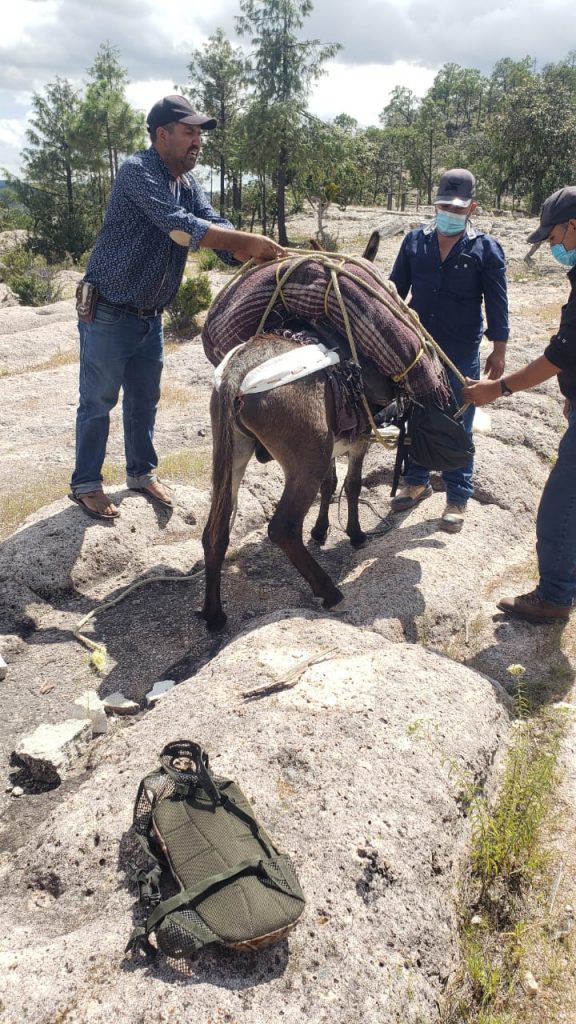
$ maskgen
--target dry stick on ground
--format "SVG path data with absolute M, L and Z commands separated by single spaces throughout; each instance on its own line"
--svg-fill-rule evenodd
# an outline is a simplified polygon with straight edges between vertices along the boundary
M 306 669 L 311 665 L 325 660 L 338 649 L 336 647 L 332 647 L 302 660 L 282 678 L 275 683 L 246 692 L 242 694 L 244 701 L 253 701 L 294 687 Z

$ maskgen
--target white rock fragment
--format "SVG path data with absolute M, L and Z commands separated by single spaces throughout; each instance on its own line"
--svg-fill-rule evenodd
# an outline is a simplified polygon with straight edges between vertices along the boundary
M 539 989 L 538 983 L 531 972 L 527 970 L 524 972 L 523 979 L 523 983 L 525 988 L 527 992 L 531 997 L 535 997 L 538 993 Z
M 483 924 L 483 920 L 481 916 L 476 914 L 471 919 L 470 923 L 474 926 L 479 926 Z
M 85 692 L 79 697 L 74 700 L 72 704 L 72 714 L 74 718 L 83 719 L 90 719 L 92 726 L 92 730 L 94 734 L 101 734 L 106 733 L 108 726 L 108 722 L 105 711 L 104 704 L 100 699 L 96 691 L 90 690 Z
M 148 706 L 153 706 L 159 700 L 165 696 L 176 684 L 174 680 L 158 680 L 150 691 L 146 694 L 146 699 Z
M 88 719 L 68 719 L 55 725 L 44 724 L 38 727 L 35 732 L 22 738 L 16 746 L 16 755 L 26 765 L 32 776 L 39 779 L 60 781 L 62 777 L 87 747 L 92 737 L 92 722 Z
M 6 677 L 8 666 L 0 654 L 0 681 Z
M 140 707 L 138 703 L 129 699 L 119 690 L 103 698 L 103 705 L 105 710 L 108 714 L 127 715 L 135 715 L 140 711 Z
M 22 787 L 16 786 L 11 789 L 11 796 L 14 797 L 19 797 L 23 795 L 24 791 Z

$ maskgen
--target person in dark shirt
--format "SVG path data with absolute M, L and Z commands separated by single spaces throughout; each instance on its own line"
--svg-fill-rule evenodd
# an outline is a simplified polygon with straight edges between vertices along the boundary
M 532 622 L 567 621 L 576 595 L 576 185 L 557 190 L 545 202 L 542 209 L 539 228 L 527 238 L 529 243 L 539 243 L 548 239 L 552 255 L 562 264 L 572 268 L 568 273 L 571 289 L 568 301 L 562 308 L 559 328 L 542 355 L 521 369 L 498 381 L 469 381 L 463 392 L 464 399 L 480 406 L 518 391 L 526 390 L 557 375 L 560 389 L 565 398 L 564 411 L 568 427 L 560 442 L 557 459 L 542 493 L 536 520 L 537 551 L 540 581 L 534 591 L 511 598 L 503 598 L 497 603 L 500 609 L 509 614 Z
M 115 406 L 122 386 L 124 439 L 128 488 L 145 493 L 149 498 L 166 507 L 173 507 L 170 489 L 158 479 L 153 436 L 163 362 L 162 310 L 175 299 L 184 271 L 189 248 L 212 248 L 225 263 L 236 265 L 250 259 L 269 260 L 284 254 L 284 249 L 265 236 L 235 230 L 230 222 L 218 215 L 191 174 L 202 146 L 202 132 L 216 128 L 217 121 L 194 110 L 183 96 L 167 96 L 155 104 L 146 118 L 152 146 L 126 160 L 117 173 L 102 227 L 89 260 L 83 284 L 97 288 L 97 304 L 80 323 L 80 398 L 76 422 L 76 460 L 69 497 L 93 518 L 114 519 L 120 512 L 103 491 L 102 469 L 108 439 L 110 410 Z
M 493 380 L 504 373 L 506 344 L 509 334 L 505 258 L 501 247 L 491 236 L 475 231 L 469 219 L 476 209 L 474 176 L 466 169 L 454 168 L 441 176 L 435 200 L 436 217 L 432 224 L 409 232 L 404 239 L 390 275 L 401 297 L 405 298 L 411 292 L 410 305 L 417 313 L 422 323 L 463 376 L 477 378 L 480 374 L 479 348 L 484 330 L 482 307 L 484 302 L 487 321 L 486 337 L 494 344 L 483 371 Z M 447 500 L 440 526 L 448 532 L 457 532 L 462 528 L 467 502 L 473 494 L 473 459 L 464 468 L 443 472 Z M 402 485 L 391 506 L 393 511 L 401 511 L 412 507 L 432 494 L 428 470 L 410 461 Z M 462 422 L 470 435 L 473 428 L 474 410 L 471 406 L 464 414 Z M 461 405 L 461 387 L 454 374 L 447 371 L 457 401 Z

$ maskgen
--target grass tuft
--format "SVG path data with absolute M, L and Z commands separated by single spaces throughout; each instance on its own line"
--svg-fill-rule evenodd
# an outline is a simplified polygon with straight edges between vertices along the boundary
M 552 883 L 552 866 L 546 840 L 554 818 L 554 803 L 559 777 L 558 761 L 561 745 L 569 726 L 569 717 L 559 709 L 545 708 L 533 715 L 523 686 L 524 666 L 510 665 L 508 671 L 515 680 L 517 721 L 503 768 L 498 795 L 494 805 L 471 782 L 468 812 L 471 822 L 471 854 L 461 885 L 461 967 L 448 991 L 442 1016 L 443 1024 L 538 1024 L 547 1018 L 540 997 L 527 1003 L 524 977 L 527 971 L 533 972 L 542 983 L 557 976 L 549 917 L 545 910 Z

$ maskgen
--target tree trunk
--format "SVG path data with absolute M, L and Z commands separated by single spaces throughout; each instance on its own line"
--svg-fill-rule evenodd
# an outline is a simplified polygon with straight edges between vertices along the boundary
M 223 153 L 220 157 L 220 216 L 224 218 L 226 213 L 226 207 L 225 196 L 226 188 L 225 165 L 225 159 Z
M 280 245 L 284 246 L 288 246 L 288 239 L 286 230 L 285 215 L 286 170 L 287 160 L 287 150 L 284 142 L 280 149 L 277 171 L 277 181 L 276 204 L 278 228 L 278 240 Z
M 67 199 L 68 212 L 70 216 L 74 216 L 74 206 L 73 189 L 71 165 L 67 159 L 65 165 Z
M 106 124 L 106 135 L 108 155 L 109 162 L 110 180 L 110 186 L 112 187 L 114 183 L 114 167 L 113 150 L 111 138 L 110 133 L 110 128 L 108 122 Z
M 261 213 L 262 233 L 265 235 L 267 231 L 267 206 L 266 183 L 265 177 L 262 177 L 260 182 L 261 202 Z

